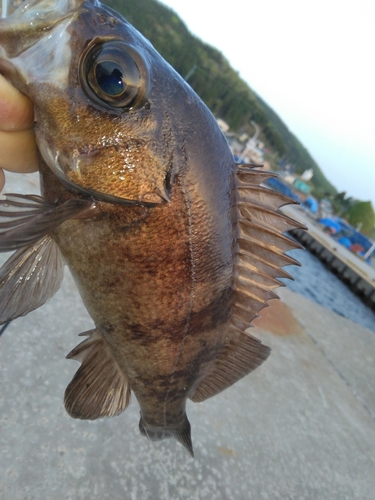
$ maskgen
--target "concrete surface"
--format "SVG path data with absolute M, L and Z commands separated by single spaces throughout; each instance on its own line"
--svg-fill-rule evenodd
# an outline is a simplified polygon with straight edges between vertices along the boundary
M 166 441 L 152 445 L 138 433 L 138 409 L 135 399 L 126 412 L 116 418 L 91 422 L 72 420 L 63 408 L 63 392 L 79 364 L 64 357 L 80 340 L 76 335 L 92 327 L 92 322 L 85 311 L 70 275 L 66 273 L 63 287 L 48 304 L 11 324 L 0 339 L 0 500 L 106 500 L 242 500 L 373 500 L 375 488 L 375 403 L 374 384 L 375 334 L 287 290 L 281 290 L 284 302 L 274 301 L 250 332 L 274 349 L 271 356 L 260 368 L 221 394 L 202 404 L 187 404 L 196 458 L 192 459 L 177 442 Z M 28 176 L 22 183 L 16 175 L 16 187 L 10 186 L 4 191 L 33 192 L 33 180 Z

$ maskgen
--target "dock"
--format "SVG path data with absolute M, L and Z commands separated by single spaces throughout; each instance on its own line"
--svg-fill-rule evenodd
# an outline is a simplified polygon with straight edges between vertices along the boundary
M 291 232 L 292 236 L 306 248 L 320 259 L 328 269 L 340 278 L 343 282 L 349 286 L 353 293 L 360 297 L 371 309 L 375 310 L 375 268 L 368 264 L 358 256 L 350 251 L 324 232 L 316 221 L 307 216 L 305 212 L 300 207 L 294 206 L 287 206 L 282 209 L 285 214 L 299 221 L 307 227 L 307 231 L 300 229 L 295 230 Z

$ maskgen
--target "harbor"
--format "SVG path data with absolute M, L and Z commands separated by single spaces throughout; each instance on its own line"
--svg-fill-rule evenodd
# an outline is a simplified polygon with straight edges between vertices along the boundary
M 287 215 L 303 224 L 308 230 L 297 229 L 290 232 L 290 234 L 321 261 L 331 272 L 337 276 L 368 306 L 375 311 L 375 243 L 354 227 L 350 225 L 348 221 L 336 216 L 331 203 L 325 199 L 318 201 L 311 194 L 311 187 L 308 183 L 313 175 L 312 170 L 306 171 L 300 176 L 293 174 L 286 170 L 282 170 L 265 181 L 264 185 L 279 192 L 295 201 L 297 205 L 285 205 L 281 210 Z M 266 169 L 270 169 L 270 165 L 265 162 L 263 156 L 263 151 L 257 140 L 260 128 L 252 121 L 256 131 L 254 135 L 242 150 L 239 142 L 232 138 L 228 138 L 235 158 L 238 163 L 247 163 L 264 164 Z M 324 226 L 325 222 L 329 226 Z
M 372 43 L 363 43 L 361 35 L 373 34 L 371 10 L 341 6 L 302 9 L 299 4 L 231 4 L 229 9 L 183 2 L 194 21 L 202 21 L 202 31 L 157 0 L 107 0 L 108 7 L 94 0 L 3 0 L 0 9 L 0 82 L 8 77 L 26 113 L 17 110 L 6 92 L 0 91 L 0 185 L 6 179 L 0 209 L 1 272 L 0 365 L 0 500 L 375 500 L 375 228 L 372 117 L 368 110 L 373 91 L 369 75 Z M 208 110 L 226 120 L 243 149 L 240 161 L 252 150 L 265 156 L 270 176 L 237 167 Z M 343 229 L 321 223 L 337 216 L 368 239 L 363 245 Z M 271 171 L 278 171 L 290 190 L 287 198 L 266 190 L 276 180 Z M 338 191 L 326 178 L 313 156 L 333 171 L 332 178 L 360 200 Z M 304 272 L 301 287 L 309 290 L 310 297 L 291 288 L 298 280 L 292 272 Z M 41 176 L 7 172 L 36 169 L 35 133 Z M 280 215 L 279 207 L 291 197 L 302 204 L 281 209 L 299 225 Z M 315 213 L 307 203 L 310 193 L 319 206 Z M 331 203 L 331 213 L 320 210 L 324 201 Z M 285 113 L 285 122 L 267 102 Z M 219 38 L 208 37 L 212 26 Z M 330 298 L 341 300 L 340 308 Z
M 324 232 L 319 224 L 305 213 L 301 207 L 290 205 L 282 208 L 285 214 L 297 220 L 306 226 L 308 230 L 297 229 L 292 232 L 292 236 L 300 242 L 304 247 L 315 255 L 324 263 L 327 268 L 341 279 L 357 295 L 370 307 L 375 311 L 375 268 L 332 238 Z

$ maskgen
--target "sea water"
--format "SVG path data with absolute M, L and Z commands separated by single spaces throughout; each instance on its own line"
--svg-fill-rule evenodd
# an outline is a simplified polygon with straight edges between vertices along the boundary
M 301 267 L 294 266 L 290 266 L 285 269 L 293 276 L 294 281 L 288 280 L 281 280 L 286 284 L 289 289 L 306 297 L 320 305 L 327 308 L 340 315 L 374 332 L 375 332 L 375 313 L 367 306 L 353 293 L 347 285 L 343 283 L 340 279 L 327 269 L 321 261 L 307 250 L 295 250 L 288 253 L 302 264 Z

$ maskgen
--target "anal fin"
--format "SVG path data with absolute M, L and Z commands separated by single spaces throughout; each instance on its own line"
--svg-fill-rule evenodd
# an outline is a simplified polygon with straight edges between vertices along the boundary
M 213 367 L 207 376 L 197 388 L 190 398 L 193 402 L 201 402 L 215 395 L 224 390 L 255 369 L 267 359 L 271 351 L 269 347 L 266 346 L 253 336 L 236 328 L 237 327 L 231 326 L 227 341 L 221 353 L 214 363 Z
M 94 330 L 80 334 L 89 336 L 68 354 L 67 358 L 77 360 L 82 363 L 66 390 L 64 401 L 67 412 L 74 418 L 93 420 L 102 417 L 109 417 L 117 415 L 126 409 L 130 400 L 130 389 L 127 378 L 118 365 L 107 343 L 98 330 Z

